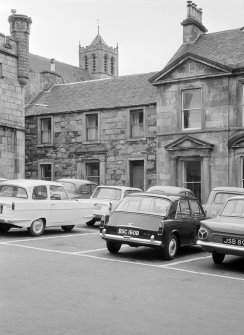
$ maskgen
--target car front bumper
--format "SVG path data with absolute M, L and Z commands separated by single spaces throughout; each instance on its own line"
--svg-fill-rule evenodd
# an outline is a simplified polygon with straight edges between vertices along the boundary
M 136 238 L 131 236 L 125 236 L 102 233 L 102 231 L 100 234 L 101 238 L 102 238 L 107 241 L 115 241 L 119 242 L 123 244 L 129 244 L 137 246 L 144 246 L 157 247 L 161 247 L 163 246 L 162 241 L 149 239 Z
M 226 244 L 210 242 L 202 241 L 203 240 L 198 240 L 197 243 L 197 245 L 201 246 L 203 249 L 204 250 L 208 252 L 212 252 L 214 251 L 226 254 L 241 256 L 244 256 L 244 247 L 239 246 L 235 246 Z

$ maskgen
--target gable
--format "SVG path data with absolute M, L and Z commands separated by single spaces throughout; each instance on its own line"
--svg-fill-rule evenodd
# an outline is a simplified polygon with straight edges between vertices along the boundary
M 211 149 L 215 146 L 213 144 L 200 140 L 188 135 L 186 135 L 166 145 L 165 148 L 168 151 L 177 151 L 193 149 L 201 150 L 206 149 Z
M 157 85 L 157 84 L 166 82 L 184 80 L 188 78 L 194 78 L 209 77 L 220 74 L 230 74 L 232 71 L 232 69 L 224 65 L 208 60 L 205 58 L 194 55 L 188 53 L 184 55 L 173 63 L 169 65 L 150 79 L 149 81 L 153 84 Z
M 199 76 L 213 75 L 218 74 L 223 72 L 216 68 L 195 60 L 191 59 L 188 59 L 181 63 L 171 71 L 164 76 L 164 80 L 173 80 L 178 79 L 189 78 Z

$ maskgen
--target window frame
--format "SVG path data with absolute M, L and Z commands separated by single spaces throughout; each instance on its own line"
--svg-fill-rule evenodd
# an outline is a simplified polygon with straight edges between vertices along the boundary
M 51 116 L 43 116 L 38 118 L 38 145 L 43 146 L 52 146 L 53 144 L 53 117 Z M 42 139 L 42 125 L 44 120 L 48 120 L 46 119 L 50 120 L 51 127 L 50 128 L 50 141 L 46 142 L 43 142 Z
M 91 112 L 93 113 L 84 113 L 84 142 L 87 143 L 99 143 L 100 141 L 100 113 L 96 112 Z M 87 121 L 89 116 L 91 116 L 92 115 L 96 115 L 97 119 L 97 128 L 96 126 L 97 131 L 97 135 L 95 139 L 89 139 L 88 136 L 88 132 Z
M 203 129 L 203 89 L 202 87 L 186 87 L 181 90 L 181 127 L 182 131 L 187 131 Z M 192 91 L 194 90 L 200 90 L 200 99 L 201 105 L 199 108 L 185 109 L 184 108 L 183 103 L 184 105 L 184 101 L 183 97 L 185 92 L 188 91 Z M 199 127 L 185 128 L 184 125 L 185 112 L 189 111 L 193 111 L 195 110 L 199 111 L 200 119 L 200 125 Z
M 140 139 L 145 137 L 145 109 L 143 108 L 136 108 L 134 109 L 130 109 L 129 114 L 129 138 L 132 139 Z M 142 125 L 140 125 L 140 122 L 138 123 L 139 127 L 139 136 L 133 136 L 132 132 L 133 134 L 132 127 L 133 127 L 132 120 L 132 115 L 135 114 L 136 114 L 136 112 L 140 113 L 139 116 L 142 112 L 143 120 Z M 140 120 L 140 115 L 139 118 Z
M 53 166 L 54 166 L 52 162 L 39 162 L 38 165 L 38 179 L 43 180 L 52 181 L 53 179 L 54 172 L 53 170 Z M 50 179 L 48 178 L 43 178 L 43 167 L 49 165 L 50 165 L 51 169 L 51 175 Z
M 93 182 L 97 183 L 97 185 L 100 185 L 101 176 L 101 172 L 100 163 L 99 161 L 93 161 L 91 162 L 87 162 L 85 163 L 85 167 L 86 179 Z M 93 163 L 93 165 L 97 164 L 98 168 L 98 175 L 94 175 L 94 176 L 90 174 L 88 174 L 88 167 L 92 165 Z

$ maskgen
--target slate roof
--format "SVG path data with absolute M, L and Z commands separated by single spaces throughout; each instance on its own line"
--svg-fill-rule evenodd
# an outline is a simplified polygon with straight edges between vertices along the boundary
M 26 116 L 35 115 L 60 113 L 64 112 L 96 110 L 118 108 L 130 106 L 141 106 L 156 103 L 156 88 L 151 85 L 148 80 L 157 73 L 148 73 L 146 74 L 139 74 L 119 77 L 110 79 L 103 79 L 56 85 L 52 87 L 49 91 L 43 92 L 26 107 Z
M 106 46 L 107 46 L 106 42 L 104 40 L 99 33 L 98 33 L 96 37 L 94 39 L 90 45 L 91 46 L 95 46 L 101 43 L 102 44 Z
M 61 62 L 55 60 L 55 72 L 61 76 L 62 76 L 65 82 L 73 82 L 78 81 L 89 80 L 93 79 L 92 75 L 87 71 L 78 67 L 68 64 Z M 29 53 L 30 59 L 30 68 L 33 72 L 40 73 L 43 71 L 50 71 L 50 59 Z
M 244 30 L 240 29 L 235 29 L 213 33 L 207 34 L 202 34 L 194 43 L 182 44 L 178 50 L 170 60 L 166 66 L 166 68 L 173 63 L 179 58 L 185 54 L 190 53 L 196 55 L 223 65 L 228 66 L 234 69 L 244 66 Z

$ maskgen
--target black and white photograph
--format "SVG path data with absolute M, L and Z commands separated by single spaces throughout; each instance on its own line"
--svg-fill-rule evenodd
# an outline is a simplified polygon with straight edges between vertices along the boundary
M 1 335 L 242 335 L 244 326 L 244 191 L 244 0 L 92 0 L 1 0 L 0 5 L 0 328 Z

